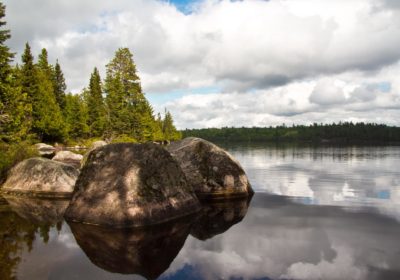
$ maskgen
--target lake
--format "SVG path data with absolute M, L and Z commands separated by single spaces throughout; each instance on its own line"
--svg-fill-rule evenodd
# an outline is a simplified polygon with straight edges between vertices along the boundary
M 69 201 L 58 200 L 54 201 L 12 198 L 0 199 L 0 279 L 169 279 L 370 279 L 400 279 L 400 147 L 379 146 L 375 147 L 286 147 L 232 144 L 223 146 L 239 160 L 246 171 L 256 193 L 251 200 L 207 203 L 201 212 L 190 217 L 150 228 L 131 230 L 117 230 L 64 222 L 61 216 Z

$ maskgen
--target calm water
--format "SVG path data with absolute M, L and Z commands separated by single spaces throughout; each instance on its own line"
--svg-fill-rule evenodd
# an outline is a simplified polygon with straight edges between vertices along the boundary
M 232 202 L 207 204 L 201 213 L 189 218 L 160 226 L 139 230 L 115 230 L 77 224 L 68 224 L 61 219 L 68 202 L 8 198 L 0 200 L 0 279 L 16 278 L 21 279 L 224 279 L 400 279 L 400 147 L 286 148 L 235 145 L 225 147 L 243 164 L 256 192 L 250 203 L 242 200 Z

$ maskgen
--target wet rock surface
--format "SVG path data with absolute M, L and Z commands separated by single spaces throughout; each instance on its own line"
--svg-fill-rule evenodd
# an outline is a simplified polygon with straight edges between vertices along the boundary
M 190 230 L 190 222 L 181 219 L 178 221 L 170 222 L 160 225 L 137 229 L 114 229 L 76 223 L 69 223 L 72 232 L 78 244 L 88 257 L 92 263 L 101 268 L 114 273 L 129 274 L 139 274 L 143 276 L 147 279 L 155 279 L 163 273 L 168 268 L 183 246 Z
M 75 183 L 80 172 L 75 168 L 73 166 L 43 158 L 30 158 L 19 163 L 14 167 L 10 171 L 6 181 L 2 187 L 1 191 L 5 193 L 22 194 L 45 197 L 66 197 L 70 196 L 74 188 Z
M 16 213 L 22 218 L 35 224 L 55 224 L 59 222 L 63 221 L 63 216 L 66 209 L 68 207 L 69 201 L 68 199 L 44 199 L 23 197 L 5 196 L 4 198 L 8 203 L 12 210 Z
M 225 232 L 231 227 L 241 221 L 245 216 L 250 203 L 251 197 L 245 198 L 223 201 L 215 201 L 203 202 L 201 211 L 192 225 L 191 231 L 191 235 L 200 240 L 206 240 Z
M 82 155 L 74 153 L 70 151 L 60 151 L 56 153 L 56 154 L 52 159 L 52 160 L 60 162 L 74 166 L 76 168 L 80 168 L 83 157 Z
M 245 197 L 253 193 L 253 191 L 246 175 L 240 164 L 227 152 L 221 148 L 205 140 L 198 138 L 190 137 L 179 141 L 173 142 L 166 148 L 179 163 L 186 176 L 188 182 L 194 189 L 197 195 L 200 199 L 238 197 Z
M 65 214 L 66 220 L 91 224 L 116 227 L 136 227 L 160 223 L 193 213 L 199 210 L 200 205 L 190 185 L 188 185 L 185 176 L 178 164 L 166 150 L 154 144 L 140 144 L 120 143 L 107 145 L 91 151 L 78 179 L 76 185 L 70 205 Z

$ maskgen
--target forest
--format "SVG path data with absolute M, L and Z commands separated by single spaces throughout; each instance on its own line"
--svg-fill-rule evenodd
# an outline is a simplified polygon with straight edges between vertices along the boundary
M 313 124 L 308 126 L 302 125 L 298 125 L 288 126 L 284 125 L 275 127 L 254 127 L 248 128 L 244 127 L 238 128 L 232 127 L 197 129 L 187 129 L 182 131 L 183 137 L 198 137 L 206 139 L 210 141 L 223 142 L 270 142 L 274 143 L 283 142 L 316 143 L 336 143 L 340 144 L 353 143 L 351 144 L 364 143 L 378 144 L 381 143 L 400 143 L 400 127 L 387 126 L 382 124 L 366 123 L 360 123 L 345 122 L 336 124 Z
M 6 42 L 11 36 L 11 31 L 5 28 L 5 6 L 0 2 L 0 144 L 8 144 L 26 141 L 28 142 L 73 143 L 83 139 L 100 138 L 110 141 L 138 142 L 172 140 L 180 139 L 181 135 L 174 126 L 172 116 L 167 110 L 163 118 L 159 112 L 156 116 L 142 89 L 133 56 L 128 48 L 119 48 L 112 59 L 106 66 L 106 77 L 101 79 L 98 69 L 94 67 L 86 88 L 79 94 L 66 93 L 67 87 L 62 68 L 58 60 L 53 64 L 48 61 L 48 51 L 43 47 L 36 61 L 33 55 L 29 43 L 26 43 L 20 64 L 12 64 L 16 54 L 11 52 Z

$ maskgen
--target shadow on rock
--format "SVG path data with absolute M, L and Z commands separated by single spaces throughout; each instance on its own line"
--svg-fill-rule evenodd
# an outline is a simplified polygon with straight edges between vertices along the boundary
M 3 196 L 8 203 L 12 210 L 16 213 L 22 218 L 31 222 L 35 224 L 55 224 L 62 221 L 64 213 L 69 204 L 69 200 L 61 199 L 44 199 L 23 197 L 7 196 Z
M 206 240 L 225 232 L 234 225 L 242 221 L 246 214 L 252 197 L 247 198 L 230 200 L 223 200 L 202 202 L 202 210 L 197 219 L 192 226 L 191 235 L 200 240 Z
M 118 229 L 108 228 L 72 222 L 68 222 L 75 239 L 92 263 L 101 268 L 110 272 L 125 274 L 138 274 L 143 276 L 148 279 L 155 279 L 167 270 L 183 246 L 190 231 L 190 221 L 186 218 L 178 221 L 166 223 L 159 225 L 141 228 L 127 229 Z

